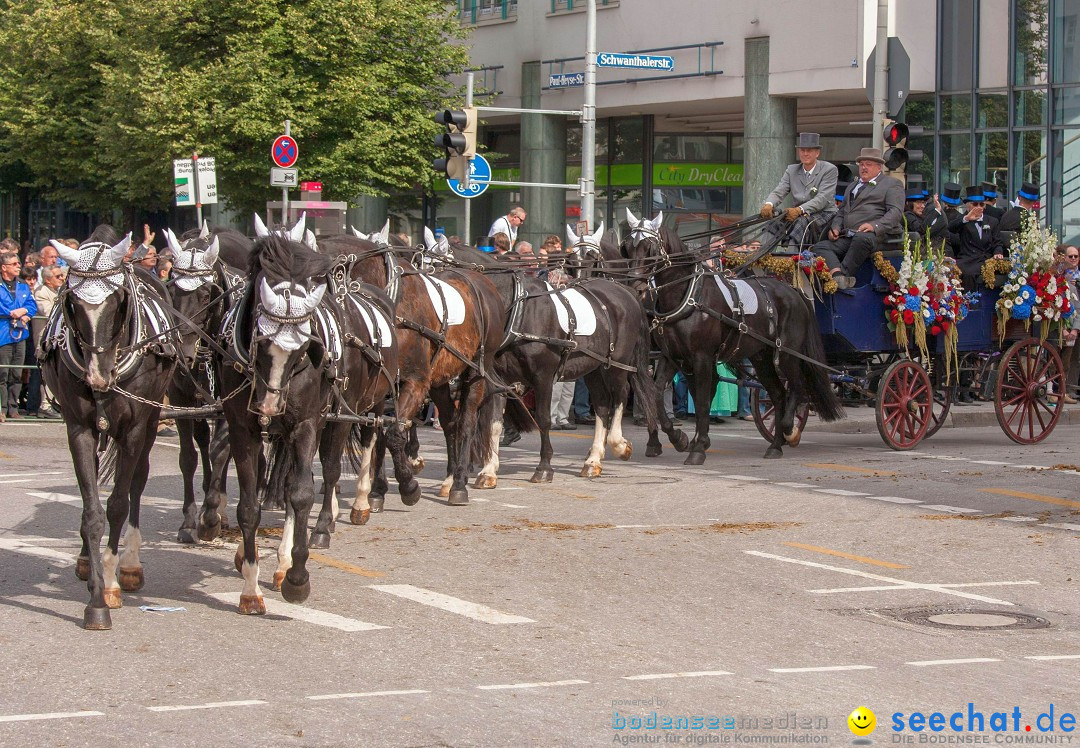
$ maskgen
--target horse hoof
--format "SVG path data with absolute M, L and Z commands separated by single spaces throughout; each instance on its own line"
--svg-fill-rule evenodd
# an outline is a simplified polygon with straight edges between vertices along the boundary
M 144 585 L 144 572 L 142 567 L 129 568 L 127 569 L 121 567 L 119 571 L 119 583 L 122 590 L 128 592 L 132 592 L 140 590 Z
M 328 549 L 330 546 L 330 534 L 327 532 L 321 532 L 313 531 L 310 536 L 309 543 L 310 548 L 317 549 Z
M 193 544 L 197 543 L 195 534 L 192 529 L 186 528 L 182 528 L 178 531 L 177 538 L 177 542 L 183 544 Z
M 662 446 L 658 443 L 655 444 L 649 443 L 646 448 L 646 457 L 657 457 L 663 454 L 663 450 Z
M 689 439 L 684 431 L 678 430 L 674 432 L 674 437 L 670 437 L 670 441 L 674 449 L 678 452 L 686 452 L 689 448 Z
M 580 473 L 580 477 L 589 478 L 594 478 L 599 477 L 602 473 L 602 466 L 598 464 L 585 463 Z
M 78 557 L 75 566 L 75 573 L 77 578 L 82 581 L 86 581 L 89 579 L 90 565 L 89 559 L 85 557 Z
M 372 513 L 380 513 L 384 510 L 385 496 L 369 496 L 368 503 Z
M 238 610 L 241 615 L 264 615 L 266 612 L 265 602 L 261 595 L 241 595 Z
M 699 466 L 705 463 L 706 456 L 703 451 L 694 451 L 689 453 L 683 464 L 693 466 Z
M 479 474 L 473 484 L 476 489 L 493 489 L 497 487 L 497 476 L 488 474 Z
M 418 482 L 413 479 L 411 486 L 399 487 L 399 492 L 402 503 L 406 506 L 413 506 L 418 503 L 421 497 L 422 491 Z
M 764 457 L 766 459 L 773 459 L 782 457 L 782 449 L 775 447 L 771 447 L 765 452 Z
M 626 441 L 622 452 L 619 452 L 617 447 L 612 449 L 620 460 L 626 461 L 630 460 L 633 454 L 633 445 L 628 441 Z
M 84 619 L 83 628 L 86 630 L 110 630 L 112 627 L 111 620 L 111 616 L 108 608 L 99 608 L 87 606 L 84 611 Z
M 200 523 L 198 530 L 198 538 L 202 541 L 207 542 L 211 542 L 218 537 L 222 528 L 226 526 L 222 521 L 217 524 L 211 525 Z M 178 537 L 179 542 L 184 542 L 182 539 Z
M 122 600 L 121 591 L 119 587 L 115 588 L 106 588 L 103 593 L 104 598 L 106 605 L 109 609 L 118 609 L 122 608 Z
M 410 461 L 410 465 L 414 473 L 418 473 L 422 472 L 425 466 L 425 461 L 423 457 L 418 457 L 415 459 Z
M 553 481 L 553 468 L 544 468 L 542 469 L 537 469 L 534 473 L 530 480 L 531 483 L 549 483 Z
M 282 571 L 275 571 L 273 578 L 273 582 L 272 589 L 275 591 L 280 591 L 286 572 Z
M 352 509 L 350 513 L 350 522 L 354 525 L 366 525 L 371 515 L 371 508 L 361 510 L 359 509 Z
M 281 582 L 280 588 L 282 596 L 285 601 L 295 604 L 300 604 L 306 601 L 310 594 L 310 580 L 305 581 L 303 584 L 295 585 L 286 578 Z
M 441 484 L 438 491 L 437 496 L 441 498 L 448 498 L 450 494 L 450 484 Z
M 797 430 L 791 435 L 785 435 L 785 439 L 788 445 L 792 447 L 797 447 L 800 443 L 802 434 L 801 430 Z
M 332 534 L 336 532 L 336 521 L 332 520 L 329 525 L 328 530 L 328 532 Z
M 448 491 L 447 502 L 449 505 L 456 506 L 467 505 L 469 502 L 468 493 L 467 489 L 454 489 Z
M 229 523 L 227 517 L 223 511 L 219 516 L 220 524 L 222 528 L 227 529 L 229 528 Z

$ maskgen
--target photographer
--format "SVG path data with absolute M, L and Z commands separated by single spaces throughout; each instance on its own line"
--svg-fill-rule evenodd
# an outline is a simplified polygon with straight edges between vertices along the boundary
M 24 364 L 31 317 L 37 313 L 37 305 L 27 284 L 20 280 L 21 263 L 15 252 L 4 252 L 0 257 L 0 423 L 6 418 L 19 418 L 17 406 L 18 391 L 21 381 L 21 369 L 8 367 L 20 367 Z

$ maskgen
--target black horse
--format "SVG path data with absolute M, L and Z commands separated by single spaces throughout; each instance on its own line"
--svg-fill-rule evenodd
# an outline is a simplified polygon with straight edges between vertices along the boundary
M 814 314 L 805 297 L 790 284 L 775 278 L 755 277 L 748 281 L 732 280 L 702 263 L 708 253 L 688 253 L 677 234 L 662 226 L 662 213 L 652 220 L 639 220 L 627 209 L 629 232 L 619 247 L 627 279 L 641 293 L 650 312 L 662 356 L 657 368 L 657 381 L 667 382 L 677 369 L 685 373 L 696 404 L 696 430 L 685 465 L 702 465 L 709 445 L 709 408 L 718 380 L 716 361 L 736 364 L 747 357 L 776 407 L 777 421 L 774 438 L 764 456 L 768 458 L 781 457 L 784 441 L 795 447 L 802 437 L 796 422 L 796 411 L 801 403 L 810 402 L 823 422 L 843 418 L 843 411 L 826 372 L 824 347 Z M 660 444 L 654 429 L 650 429 L 649 454 L 660 454 Z M 658 413 L 666 431 L 668 419 L 662 406 Z
M 205 225 L 200 229 L 192 229 L 179 238 L 167 228 L 164 233 L 175 259 L 168 284 L 174 308 L 180 316 L 182 365 L 178 367 L 169 388 L 170 405 L 182 407 L 211 406 L 223 393 L 218 392 L 213 337 L 220 330 L 225 314 L 239 300 L 253 244 L 246 236 L 232 229 L 210 229 Z M 198 511 L 194 493 L 194 475 L 201 457 L 203 473 L 202 488 L 205 496 L 212 492 L 224 498 L 229 458 L 227 427 L 224 418 L 215 418 L 212 442 L 210 423 L 207 418 L 178 418 L 177 425 L 180 448 L 179 461 L 184 487 L 183 520 L 176 539 L 182 543 L 195 543 Z M 218 507 L 221 523 L 227 527 L 223 501 L 213 501 Z
M 131 243 L 130 233 L 121 241 L 110 226 L 99 226 L 77 250 L 52 242 L 69 267 L 68 283 L 57 301 L 40 342 L 39 357 L 45 381 L 57 399 L 67 430 L 69 446 L 83 502 L 81 527 L 82 549 L 75 569 L 78 577 L 87 580 L 91 600 L 84 612 L 84 628 L 94 630 L 111 629 L 110 608 L 122 607 L 121 591 L 136 591 L 145 584 L 140 558 L 140 499 L 149 474 L 149 455 L 154 443 L 161 404 L 175 365 L 179 343 L 168 307 L 166 289 L 154 276 L 123 262 Z M 116 476 L 104 513 L 98 497 L 99 471 L 102 480 Z M 122 556 L 118 547 L 125 520 L 129 523 Z M 105 551 L 100 548 L 106 518 L 110 527 Z M 104 456 L 98 451 L 108 445 Z
M 484 270 L 499 291 L 508 312 L 507 329 L 495 361 L 497 377 L 508 383 L 519 383 L 535 392 L 535 422 L 541 433 L 540 461 L 530 481 L 536 483 L 553 480 L 550 410 L 553 382 L 586 379 L 596 416 L 593 442 L 580 475 L 591 478 L 600 476 L 607 446 L 622 460 L 629 460 L 634 449 L 622 433 L 622 416 L 631 387 L 644 403 L 646 416 L 654 430 L 656 418 L 654 382 L 648 374 L 649 333 L 648 321 L 638 297 L 627 288 L 605 279 L 576 280 L 564 290 L 556 290 L 525 268 L 515 268 L 511 261 L 501 268 L 493 256 L 463 245 L 453 246 L 453 262 Z M 478 488 L 493 488 L 497 485 L 498 445 L 502 425 L 496 421 L 491 435 L 493 455 L 482 468 L 474 484 Z M 507 401 L 507 414 L 514 426 L 523 431 L 533 430 L 534 419 L 517 399 Z

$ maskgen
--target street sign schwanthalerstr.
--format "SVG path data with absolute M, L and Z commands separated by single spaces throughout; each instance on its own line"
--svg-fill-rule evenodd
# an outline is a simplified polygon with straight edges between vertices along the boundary
M 271 168 L 270 181 L 270 186 L 281 187 L 295 187 L 298 183 L 298 169 Z
M 669 56 L 660 56 L 629 53 L 620 53 L 600 52 L 597 57 L 597 66 L 603 67 L 642 69 L 648 69 L 666 71 L 674 71 L 674 59 Z

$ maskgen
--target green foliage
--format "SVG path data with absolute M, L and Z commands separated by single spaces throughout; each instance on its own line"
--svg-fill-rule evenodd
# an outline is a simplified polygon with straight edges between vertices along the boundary
M 0 165 L 23 163 L 35 186 L 82 209 L 102 212 L 127 206 L 150 210 L 166 208 L 172 199 L 172 160 L 194 152 L 216 157 L 219 191 L 235 207 L 249 212 L 277 194 L 268 184 L 270 144 L 288 118 L 301 150 L 299 167 L 304 178 L 322 180 L 327 198 L 341 200 L 406 188 L 429 176 L 433 136 L 439 129 L 430 116 L 457 93 L 447 80 L 467 65 L 467 49 L 453 41 L 461 36 L 453 2 L 439 0 L 156 0 L 151 13 L 143 0 L 11 0 L 0 5 L 0 41 L 8 53 L 0 63 Z

